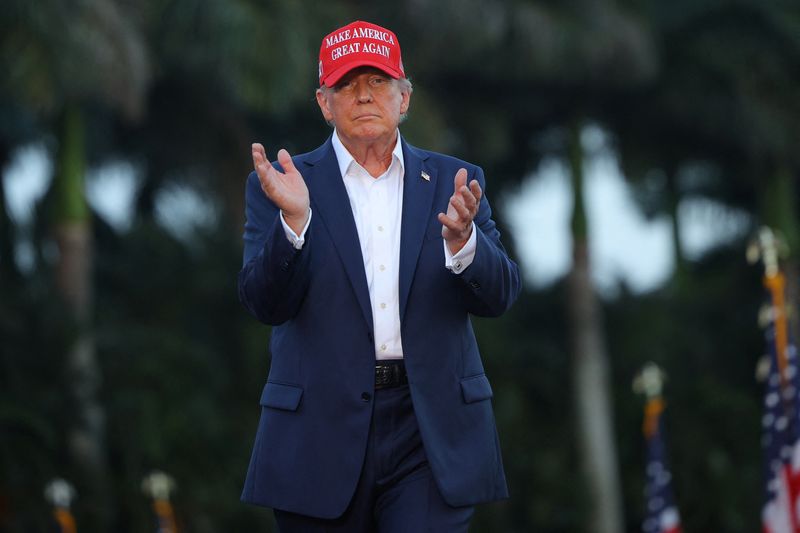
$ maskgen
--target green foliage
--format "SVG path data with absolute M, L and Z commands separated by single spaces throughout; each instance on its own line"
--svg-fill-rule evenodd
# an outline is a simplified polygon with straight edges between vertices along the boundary
M 182 520 L 190 531 L 231 515 L 251 516 L 248 529 L 260 528 L 257 515 L 242 508 L 237 498 L 247 463 L 258 409 L 255 402 L 267 367 L 263 345 L 248 350 L 244 339 L 254 335 L 263 339 L 264 329 L 254 330 L 239 310 L 232 274 L 238 267 L 238 245 L 219 232 L 204 235 L 192 250 L 151 224 L 143 224 L 132 231 L 125 246 L 100 257 L 102 264 L 98 273 L 100 286 L 115 287 L 99 302 L 98 345 L 106 370 L 105 404 L 109 410 L 109 449 L 114 451 L 113 464 L 119 467 L 121 500 L 132 504 L 127 512 L 142 519 L 143 499 L 137 493 L 142 474 L 156 468 L 168 471 L 179 483 L 177 499 Z M 155 257 L 158 268 L 150 268 Z

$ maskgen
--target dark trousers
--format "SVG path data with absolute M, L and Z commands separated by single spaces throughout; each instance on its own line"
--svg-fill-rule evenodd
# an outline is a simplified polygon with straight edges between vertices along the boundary
M 275 510 L 275 517 L 280 533 L 454 533 L 467 532 L 474 511 L 473 507 L 451 507 L 443 499 L 432 476 L 423 447 L 414 413 L 408 385 L 375 391 L 372 421 L 364 465 L 354 496 L 344 514 L 336 519 L 326 520 Z

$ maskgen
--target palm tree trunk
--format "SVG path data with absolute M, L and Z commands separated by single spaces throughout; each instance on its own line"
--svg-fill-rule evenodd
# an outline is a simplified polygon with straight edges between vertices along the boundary
M 609 366 L 602 325 L 602 313 L 591 279 L 588 240 L 588 227 L 583 198 L 583 151 L 580 140 L 581 127 L 576 123 L 571 129 L 570 148 L 570 161 L 574 198 L 572 222 L 573 248 L 573 266 L 568 278 L 568 307 L 571 336 L 573 387 L 581 461 L 589 497 L 589 511 L 584 531 L 595 533 L 619 533 L 623 531 L 621 495 L 613 427 L 609 380 Z
M 683 284 L 687 275 L 687 265 L 682 243 L 682 236 L 680 224 L 679 210 L 681 197 L 679 187 L 677 181 L 677 171 L 673 164 L 666 169 L 667 174 L 666 179 L 667 183 L 668 205 L 669 213 L 671 220 L 671 230 L 673 245 L 673 254 L 675 265 L 673 276 L 673 281 L 679 286 Z
M 87 493 L 82 494 L 81 500 L 90 502 L 91 521 L 101 524 L 107 510 L 101 502 L 105 499 L 106 469 L 104 435 L 104 411 L 97 398 L 101 375 L 96 355 L 92 332 L 92 290 L 91 279 L 92 261 L 91 218 L 84 192 L 85 156 L 83 115 L 78 105 L 70 105 L 65 110 L 61 127 L 54 180 L 54 233 L 59 252 L 59 258 L 55 270 L 56 284 L 77 329 L 77 333 L 66 355 L 71 391 L 76 408 L 75 418 L 68 433 L 68 450 L 71 459 L 84 478 Z
M 20 274 L 15 259 L 15 228 L 7 210 L 7 204 L 5 196 L 5 184 L 4 177 L 1 172 L 8 162 L 10 154 L 7 146 L 0 142 L 0 279 L 4 283 L 15 283 L 20 279 Z

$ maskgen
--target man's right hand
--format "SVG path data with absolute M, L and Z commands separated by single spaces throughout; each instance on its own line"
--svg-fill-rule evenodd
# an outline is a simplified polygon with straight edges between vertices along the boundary
M 278 161 L 286 173 L 278 172 L 267 159 L 264 147 L 258 143 L 253 143 L 252 148 L 253 163 L 263 191 L 275 204 L 282 211 L 285 222 L 298 236 L 304 228 L 309 215 L 310 202 L 308 189 L 302 176 L 293 164 L 291 157 L 285 149 L 278 150 Z

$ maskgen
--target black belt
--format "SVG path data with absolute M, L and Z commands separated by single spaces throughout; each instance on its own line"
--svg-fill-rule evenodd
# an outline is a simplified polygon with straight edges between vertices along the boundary
M 386 360 L 375 363 L 375 390 L 399 386 L 408 383 L 405 366 L 403 360 Z

